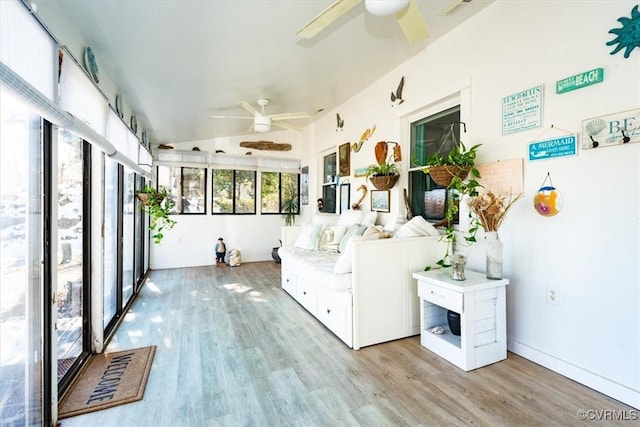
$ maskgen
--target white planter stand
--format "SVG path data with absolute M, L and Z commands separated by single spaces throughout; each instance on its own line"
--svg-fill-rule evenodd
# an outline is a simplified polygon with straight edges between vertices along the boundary
M 462 281 L 452 280 L 450 268 L 414 273 L 412 277 L 418 280 L 418 293 L 420 300 L 420 328 L 422 345 L 465 371 L 471 370 L 506 359 L 506 302 L 505 287 L 510 283 L 508 279 L 493 280 L 487 279 L 485 274 L 465 270 L 466 280 Z M 453 335 L 448 326 L 446 313 L 448 309 L 460 314 L 461 330 L 460 336 Z M 444 333 L 437 334 L 431 331 L 437 326 L 444 328 Z

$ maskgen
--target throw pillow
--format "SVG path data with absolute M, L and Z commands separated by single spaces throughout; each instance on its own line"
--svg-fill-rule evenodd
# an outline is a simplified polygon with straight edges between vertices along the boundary
M 438 230 L 434 226 L 428 222 L 421 216 L 415 216 L 409 221 L 401 226 L 396 232 L 394 236 L 399 238 L 408 237 L 434 236 L 438 236 L 439 234 Z
M 341 214 L 339 219 L 337 225 L 348 227 L 355 224 L 359 224 L 362 220 L 363 216 L 365 215 L 364 212 L 349 209 L 342 213 Z
M 361 236 L 367 228 L 361 225 L 355 224 L 348 228 L 341 240 L 339 244 L 339 252 L 344 252 L 349 241 L 353 236 Z
M 322 229 L 322 225 L 303 225 L 299 234 L 294 244 L 294 247 L 311 250 L 318 250 L 320 236 Z
M 346 231 L 346 227 L 342 226 L 330 226 L 326 227 L 322 233 L 318 249 L 321 251 L 338 252 L 339 244 Z

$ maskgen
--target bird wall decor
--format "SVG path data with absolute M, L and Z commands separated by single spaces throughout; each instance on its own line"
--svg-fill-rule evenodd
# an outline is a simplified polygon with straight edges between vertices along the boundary
M 351 147 L 353 152 L 359 152 L 362 147 L 362 146 L 366 140 L 367 140 L 372 136 L 376 129 L 376 125 L 375 125 L 371 128 L 369 128 L 364 131 L 361 136 L 359 141 L 355 143 L 353 143 Z
M 403 88 L 404 84 L 404 75 L 401 79 L 395 92 L 391 92 L 391 94 L 390 98 L 393 106 L 402 104 L 405 101 L 402 97 Z
M 336 131 L 343 131 L 344 124 L 344 120 L 342 119 L 338 113 L 336 114 L 337 126 Z

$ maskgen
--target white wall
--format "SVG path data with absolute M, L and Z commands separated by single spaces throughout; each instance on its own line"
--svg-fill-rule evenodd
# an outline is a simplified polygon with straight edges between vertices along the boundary
M 373 147 L 378 140 L 401 141 L 403 152 L 403 168 L 406 172 L 408 157 L 407 117 L 468 85 L 470 108 L 462 112 L 469 132 L 461 137 L 467 145 L 481 143 L 479 162 L 524 158 L 524 199 L 515 205 L 499 232 L 505 244 L 504 275 L 512 280 L 508 290 L 508 333 L 510 350 L 586 384 L 635 407 L 640 407 L 640 352 L 639 281 L 640 143 L 580 152 L 576 157 L 530 163 L 526 159 L 528 143 L 539 138 L 556 136 L 558 128 L 581 133 L 581 120 L 640 107 L 640 52 L 637 48 L 627 60 L 621 53 L 610 55 L 612 48 L 604 44 L 614 37 L 607 31 L 620 27 L 617 17 L 629 16 L 635 1 L 510 2 L 499 1 L 314 124 L 309 156 L 348 141 L 357 142 L 362 131 L 376 123 L 377 131 L 359 153 L 352 153 L 352 168 L 366 166 L 374 161 Z M 544 84 L 543 128 L 502 136 L 501 97 Z M 564 197 L 564 209 L 552 219 L 539 216 L 532 207 L 532 198 L 548 173 Z M 605 69 L 604 83 L 556 96 L 555 81 L 599 66 Z M 400 190 L 408 185 L 405 172 L 392 194 L 392 216 L 405 216 Z M 479 243 L 467 249 L 471 269 L 484 271 L 484 244 Z M 392 108 L 387 96 L 405 75 L 404 105 Z M 546 290 L 549 285 L 560 291 L 559 305 L 546 303 Z M 346 119 L 343 133 L 335 132 L 335 113 Z M 363 180 L 351 178 L 353 190 Z M 312 158 L 307 163 L 317 165 Z
M 152 244 L 151 253 L 150 268 L 155 269 L 210 265 L 215 263 L 214 247 L 219 237 L 224 237 L 228 250 L 235 249 L 241 250 L 242 262 L 250 262 L 271 260 L 272 248 L 280 245 L 280 227 L 285 224 L 282 215 L 260 215 L 260 170 L 258 170 L 256 185 L 256 215 L 211 215 L 211 173 L 208 169 L 206 199 L 206 215 L 177 215 L 173 217 L 177 222 L 176 226 L 166 234 L 161 244 Z M 269 133 L 173 143 L 177 150 L 190 150 L 197 146 L 202 152 L 213 152 L 220 150 L 229 155 L 243 155 L 248 151 L 253 156 L 295 159 L 300 159 L 305 145 L 304 134 L 288 131 L 278 131 Z M 292 144 L 292 150 L 281 152 L 262 151 L 240 147 L 240 141 L 257 139 Z

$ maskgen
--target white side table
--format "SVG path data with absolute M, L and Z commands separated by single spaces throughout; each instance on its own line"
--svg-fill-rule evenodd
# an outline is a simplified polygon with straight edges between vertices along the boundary
M 495 280 L 487 279 L 485 274 L 466 270 L 466 281 L 451 280 L 451 269 L 440 269 L 414 273 L 413 278 L 417 279 L 420 304 L 421 345 L 439 355 L 465 371 L 471 370 L 506 359 L 506 301 L 505 288 L 509 283 L 508 279 Z M 460 314 L 461 331 L 460 336 L 453 335 L 448 327 L 447 309 Z M 431 331 L 435 326 L 440 326 L 445 330 L 441 335 Z

